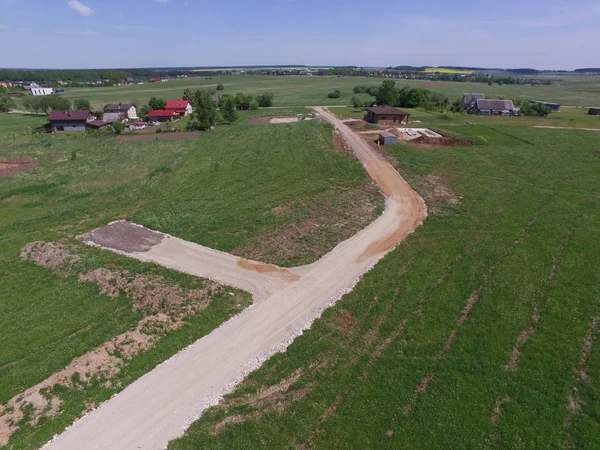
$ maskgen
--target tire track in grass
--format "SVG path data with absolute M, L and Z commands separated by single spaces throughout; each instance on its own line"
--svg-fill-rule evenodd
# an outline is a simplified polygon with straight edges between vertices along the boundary
M 470 316 L 473 309 L 479 301 L 482 293 L 486 286 L 489 278 L 496 270 L 502 266 L 513 252 L 515 248 L 523 243 L 528 232 L 536 222 L 542 209 L 549 203 L 546 200 L 539 208 L 525 226 L 521 229 L 511 245 L 510 244 L 502 256 L 502 261 L 491 264 L 483 276 L 482 282 L 471 294 L 467 299 L 463 308 L 458 316 L 454 327 L 446 339 L 443 346 L 438 352 L 432 360 L 438 362 L 445 359 L 452 349 L 457 337 L 458 333 L 467 321 Z M 436 370 L 435 369 L 426 374 L 413 390 L 413 392 L 408 401 L 400 409 L 400 414 L 394 414 L 390 423 L 389 428 L 385 434 L 391 437 L 398 426 L 399 417 L 407 416 L 412 412 L 422 396 L 427 393 L 429 384 L 436 378 Z
M 589 372 L 589 362 L 593 347 L 598 337 L 600 330 L 600 297 L 597 303 L 597 313 L 592 319 L 587 332 L 584 338 L 580 353 L 580 359 L 574 370 L 573 380 L 570 385 L 565 403 L 565 413 L 564 423 L 568 436 L 564 443 L 564 447 L 569 448 L 571 445 L 570 433 L 572 428 L 572 421 L 575 416 L 583 412 L 583 406 L 585 403 L 580 394 L 580 385 L 585 384 L 591 384 Z

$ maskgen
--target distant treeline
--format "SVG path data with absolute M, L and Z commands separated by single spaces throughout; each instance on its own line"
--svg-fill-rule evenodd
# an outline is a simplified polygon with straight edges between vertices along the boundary
M 9 81 L 14 82 L 18 81 L 42 83 L 54 83 L 59 80 L 71 83 L 86 82 L 101 79 L 108 79 L 113 78 L 124 79 L 128 77 L 145 80 L 153 77 L 187 75 L 199 75 L 199 72 L 192 72 L 191 69 L 183 68 L 164 69 L 148 68 L 136 69 L 100 69 L 78 70 L 48 70 L 14 69 L 0 69 L 0 81 Z M 214 75 L 216 72 L 206 72 Z
M 580 69 L 577 69 L 573 72 L 578 73 L 600 73 L 600 68 L 584 68 Z

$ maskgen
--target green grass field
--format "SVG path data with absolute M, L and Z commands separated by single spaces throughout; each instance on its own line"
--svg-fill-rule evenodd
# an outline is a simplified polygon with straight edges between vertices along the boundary
M 190 288 L 199 285 L 196 278 L 77 243 L 75 236 L 120 218 L 132 218 L 142 223 L 223 250 L 233 250 L 319 210 L 319 199 L 340 191 L 363 187 L 367 174 L 348 154 L 333 151 L 330 126 L 318 121 L 281 125 L 251 126 L 247 124 L 252 115 L 289 114 L 304 110 L 241 113 L 239 123 L 220 127 L 193 140 L 122 143 L 112 136 L 31 134 L 32 129 L 46 122 L 42 117 L 11 115 L 0 116 L 1 159 L 28 155 L 40 163 L 33 171 L 0 178 L 0 234 L 3 240 L 0 249 L 0 327 L 3 337 L 0 352 L 0 405 L 66 366 L 70 361 L 135 326 L 143 314 L 132 310 L 131 300 L 124 295 L 112 299 L 100 293 L 97 285 L 79 282 L 76 276 L 61 276 L 48 269 L 24 262 L 19 257 L 20 248 L 33 241 L 63 242 L 81 257 L 83 269 L 108 268 L 167 279 L 172 284 Z M 185 327 L 168 334 L 156 347 L 133 358 L 109 389 L 99 382 L 80 390 L 70 388 L 61 393 L 61 413 L 55 420 L 43 419 L 36 428 L 24 425 L 12 438 L 12 449 L 35 448 L 68 425 L 89 402 L 100 403 L 249 304 L 250 295 L 236 291 L 235 296 L 218 295 L 208 309 L 189 319 Z M 322 252 L 342 238 L 338 231 L 319 237 Z M 275 217 L 271 209 L 282 204 L 294 206 L 290 214 Z M 288 264 L 312 261 L 310 253 L 277 261 Z M 381 208 L 381 197 L 373 201 Z M 353 206 L 345 205 L 349 215 Z M 308 241 L 305 248 L 317 245 Z
M 172 80 L 167 83 L 147 83 L 143 85 L 125 85 L 118 87 L 93 87 L 71 88 L 66 90 L 65 95 L 69 99 L 84 98 L 90 100 L 98 108 L 108 103 L 139 101 L 144 102 L 154 95 L 165 100 L 180 98 L 185 88 L 215 88 L 219 84 L 223 84 L 225 88 L 224 93 L 234 94 L 238 92 L 254 95 L 269 91 L 275 93 L 274 106 L 349 105 L 353 94 L 352 90 L 355 85 L 379 86 L 382 80 L 378 78 L 350 77 L 345 78 L 313 76 L 244 76 L 217 76 L 207 79 L 203 77 Z M 600 77 L 574 77 L 565 77 L 560 85 L 547 86 L 511 85 L 489 85 L 480 83 L 464 83 L 418 80 L 396 80 L 396 86 L 401 87 L 408 86 L 425 88 L 441 92 L 446 95 L 453 101 L 467 92 L 483 92 L 490 98 L 520 98 L 556 102 L 566 105 L 594 105 L 599 102 L 600 84 Z M 328 99 L 327 94 L 338 88 L 342 97 L 335 99 Z M 370 95 L 360 94 L 364 100 L 371 99 Z
M 424 225 L 366 275 L 355 290 L 330 309 L 283 353 L 270 359 L 219 406 L 211 409 L 179 439 L 171 443 L 171 449 L 324 448 L 595 448 L 600 446 L 600 404 L 597 393 L 600 386 L 600 346 L 598 324 L 600 317 L 600 200 L 597 187 L 600 170 L 600 141 L 596 133 L 510 127 L 461 124 L 451 128 L 456 134 L 484 136 L 489 145 L 421 150 L 397 144 L 386 151 L 406 179 L 424 196 L 431 213 Z M 460 203 L 448 203 L 447 189 L 440 190 L 440 179 L 450 186 Z M 291 378 L 290 387 L 279 383 Z

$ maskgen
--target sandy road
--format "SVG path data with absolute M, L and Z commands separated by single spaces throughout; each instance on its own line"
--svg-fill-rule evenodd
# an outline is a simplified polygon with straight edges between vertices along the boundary
M 421 224 L 427 214 L 423 201 L 402 178 L 398 172 L 340 120 L 320 106 L 317 111 L 337 128 L 345 141 L 386 195 L 386 211 L 377 220 L 349 239 L 339 244 L 319 261 L 301 268 L 286 270 L 251 262 L 170 237 L 164 237 L 156 243 L 149 233 L 145 248 L 134 248 L 129 251 L 114 249 L 134 257 L 239 286 L 244 280 L 244 270 L 255 293 L 259 292 L 262 299 L 212 332 L 132 384 L 120 393 L 80 420 L 46 446 L 51 449 L 162 449 L 173 439 L 183 434 L 185 430 L 206 408 L 219 402 L 222 395 L 233 390 L 236 384 L 273 354 L 284 349 L 330 305 L 354 288 L 360 277 Z M 111 249 L 105 241 L 97 242 L 89 235 L 86 240 Z M 218 254 L 219 266 L 215 266 L 214 254 Z M 264 282 L 264 289 L 257 286 Z

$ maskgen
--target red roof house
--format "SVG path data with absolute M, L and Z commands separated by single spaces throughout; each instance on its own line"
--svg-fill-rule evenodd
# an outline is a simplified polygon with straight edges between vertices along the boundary
M 163 110 L 152 110 L 145 116 L 151 121 L 165 122 L 168 121 L 174 121 L 180 116 L 177 112 L 173 110 Z
M 173 110 L 183 116 L 188 116 L 193 112 L 193 108 L 188 100 L 170 100 L 166 102 L 165 110 Z

